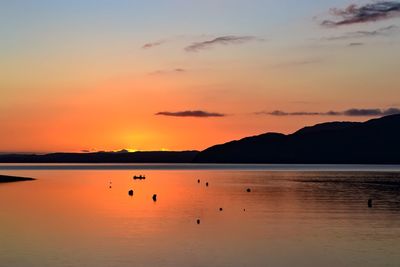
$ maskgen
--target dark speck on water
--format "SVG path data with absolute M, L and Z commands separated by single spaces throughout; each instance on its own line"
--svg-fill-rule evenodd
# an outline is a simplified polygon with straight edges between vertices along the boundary
M 200 219 L 197 219 L 197 224 L 200 224 Z
M 128 192 L 129 196 L 133 196 L 134 191 L 133 190 L 129 190 Z
M 372 199 L 369 199 L 368 202 L 368 207 L 371 208 L 372 208 L 373 204 L 372 203 Z
M 154 194 L 152 197 L 152 198 L 154 202 L 157 201 L 157 194 Z
M 207 181 L 206 184 L 207 188 L 209 185 L 209 183 Z

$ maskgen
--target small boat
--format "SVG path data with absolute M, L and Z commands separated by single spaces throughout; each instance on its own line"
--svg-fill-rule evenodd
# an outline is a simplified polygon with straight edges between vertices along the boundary
M 146 177 L 142 175 L 136 176 L 137 175 L 133 176 L 133 179 L 136 180 L 144 180 Z

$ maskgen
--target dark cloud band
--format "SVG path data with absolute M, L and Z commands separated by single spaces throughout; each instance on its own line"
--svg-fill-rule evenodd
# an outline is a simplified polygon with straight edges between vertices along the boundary
M 287 112 L 279 110 L 268 112 L 266 111 L 258 112 L 255 114 L 261 115 L 284 116 L 384 116 L 389 115 L 400 114 L 400 109 L 396 108 L 382 109 L 357 109 L 354 108 L 343 111 L 339 111 L 317 112 Z
M 331 9 L 331 14 L 337 17 L 339 17 L 342 19 L 336 21 L 330 20 L 326 20 L 321 23 L 324 26 L 331 27 L 361 23 L 373 22 L 388 19 L 394 17 L 400 16 L 400 2 L 394 1 L 382 1 L 360 6 L 353 4 L 344 9 L 340 9 L 336 8 Z
M 212 117 L 223 117 L 227 115 L 220 113 L 210 112 L 199 110 L 195 110 L 193 111 L 188 111 L 168 112 L 159 112 L 154 115 L 158 115 L 166 116 L 179 117 L 197 117 L 201 118 Z

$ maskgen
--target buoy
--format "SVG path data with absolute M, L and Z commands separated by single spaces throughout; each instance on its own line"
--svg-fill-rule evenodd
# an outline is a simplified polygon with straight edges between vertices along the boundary
M 197 224 L 200 224 L 200 219 L 197 219 Z
M 219 211 L 223 211 L 223 208 L 219 208 Z
M 129 196 L 133 196 L 134 191 L 133 190 L 129 190 L 128 192 Z
M 372 208 L 372 199 L 368 199 L 368 207 L 371 208 Z
M 200 179 L 198 179 L 197 182 L 200 183 Z
M 154 194 L 152 197 L 153 201 L 157 201 L 157 194 Z
M 207 181 L 206 184 L 207 188 L 209 185 L 209 183 Z
M 251 189 L 249 188 L 245 191 L 250 192 L 251 192 Z

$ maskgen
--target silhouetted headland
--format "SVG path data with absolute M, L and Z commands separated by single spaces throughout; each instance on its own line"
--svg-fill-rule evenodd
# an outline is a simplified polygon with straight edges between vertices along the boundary
M 194 161 L 198 163 L 255 163 L 300 164 L 400 164 L 400 114 L 383 117 L 363 122 L 334 122 L 318 124 L 314 126 L 304 128 L 292 134 L 287 135 L 279 133 L 268 133 L 222 144 L 211 147 L 201 152 L 196 156 Z
M 0 183 L 16 182 L 23 181 L 29 181 L 36 180 L 33 178 L 24 177 L 10 176 L 4 175 L 0 175 Z

